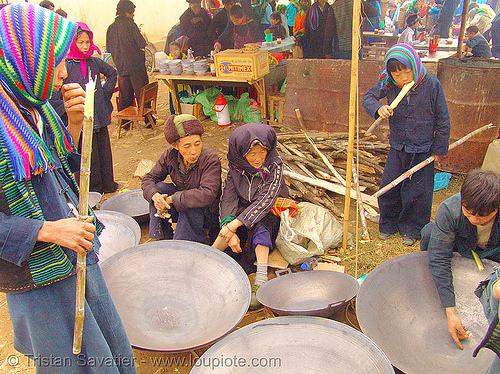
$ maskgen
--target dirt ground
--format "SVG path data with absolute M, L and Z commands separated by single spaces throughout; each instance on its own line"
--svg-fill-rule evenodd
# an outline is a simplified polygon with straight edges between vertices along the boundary
M 162 128 L 158 128 L 154 131 L 150 129 L 144 129 L 144 139 L 136 128 L 131 131 L 122 132 L 120 139 L 116 139 L 115 118 L 109 128 L 112 141 L 115 180 L 120 184 L 120 191 L 140 188 L 140 179 L 133 176 L 140 162 L 145 160 L 155 162 L 166 146 Z M 344 253 L 339 250 L 338 255 L 343 259 L 342 264 L 346 266 L 346 272 L 357 278 L 367 273 L 383 262 L 398 255 L 419 250 L 418 244 L 412 247 L 402 247 L 400 237 L 392 238 L 386 241 L 379 241 L 377 225 L 369 221 L 369 230 L 372 240 L 368 242 L 360 241 L 357 247 L 352 248 L 349 253 Z M 6 303 L 5 295 L 0 292 L 0 373 L 12 374 L 17 373 L 31 374 L 36 372 L 33 363 L 14 349 L 12 344 L 13 334 Z M 204 352 L 204 349 L 177 355 L 134 350 L 138 372 L 145 374 L 189 373 L 193 361 Z M 203 141 L 205 145 L 217 151 L 221 158 L 224 169 L 227 164 L 226 157 L 229 133 L 234 129 L 234 125 L 224 128 L 219 128 L 216 123 L 206 120 Z M 454 174 L 450 187 L 434 194 L 433 218 L 439 204 L 444 200 L 458 191 L 463 177 Z M 158 119 L 164 119 L 169 115 L 168 96 L 164 83 L 160 83 L 158 110 Z M 262 309 L 258 311 L 247 313 L 240 326 L 264 319 L 272 317 L 269 311 Z M 357 328 L 355 314 L 351 307 L 337 318 Z M 356 206 L 351 204 L 351 231 L 355 236 L 356 216 Z M 147 239 L 147 224 L 142 229 L 142 243 Z M 338 197 L 337 202 L 339 207 L 343 208 L 343 197 Z M 103 196 L 103 201 L 111 195 Z

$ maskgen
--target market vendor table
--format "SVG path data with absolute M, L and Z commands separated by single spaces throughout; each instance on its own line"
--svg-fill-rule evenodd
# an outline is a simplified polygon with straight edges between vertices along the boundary
M 384 44 L 383 45 L 384 47 L 389 48 L 396 44 L 397 44 L 399 36 L 400 35 L 394 35 L 391 33 L 386 33 L 382 34 L 378 33 L 363 31 L 362 35 L 363 37 L 363 45 L 368 45 L 368 38 L 372 37 L 377 38 L 381 38 Z
M 172 93 L 173 105 L 177 113 L 180 113 L 180 105 L 177 88 L 178 84 L 196 85 L 225 86 L 233 87 L 238 86 L 253 86 L 257 91 L 261 105 L 261 111 L 263 120 L 267 118 L 267 106 L 265 85 L 264 80 L 264 76 L 256 80 L 247 78 L 235 77 L 219 77 L 208 75 L 203 76 L 191 75 L 170 75 L 156 74 L 155 79 L 164 81 Z
M 289 52 L 295 45 L 295 38 L 293 37 L 288 37 L 284 39 L 283 39 L 280 45 L 279 43 L 278 45 L 277 41 L 269 42 L 264 42 L 260 48 L 261 50 L 265 50 L 271 53 Z
M 454 51 L 456 52 L 458 44 L 458 39 L 453 39 L 451 44 L 447 44 L 446 39 L 440 39 L 438 42 L 437 51 Z M 429 43 L 430 42 L 426 41 L 424 42 L 418 43 L 413 46 L 417 50 L 429 50 Z
M 439 60 L 447 58 L 455 57 L 456 55 L 456 51 L 439 51 L 439 50 L 435 53 L 431 54 L 427 53 L 427 55 L 421 58 L 423 64 L 431 74 L 437 75 L 437 65 Z

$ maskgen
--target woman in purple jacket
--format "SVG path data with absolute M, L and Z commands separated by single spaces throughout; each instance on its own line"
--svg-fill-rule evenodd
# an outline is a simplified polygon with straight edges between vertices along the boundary
M 241 256 L 251 257 L 251 263 L 257 258 L 257 271 L 252 293 L 250 308 L 254 309 L 260 306 L 255 295 L 258 288 L 267 281 L 267 271 L 269 250 L 273 247 L 280 225 L 280 218 L 271 212 L 278 197 L 288 197 L 288 191 L 283 178 L 283 163 L 276 150 L 277 137 L 273 128 L 267 125 L 259 123 L 250 123 L 237 128 L 230 134 L 228 157 L 229 168 L 220 203 L 220 221 L 221 229 L 213 247 L 224 250 L 229 246 L 234 253 L 245 253 Z

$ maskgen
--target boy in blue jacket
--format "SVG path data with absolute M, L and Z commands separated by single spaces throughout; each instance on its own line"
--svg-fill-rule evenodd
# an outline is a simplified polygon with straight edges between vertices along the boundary
M 389 141 L 391 146 L 382 177 L 380 188 L 384 187 L 406 171 L 432 155 L 437 157 L 446 155 L 448 151 L 450 124 L 448 109 L 441 84 L 437 77 L 427 72 L 414 48 L 407 44 L 396 44 L 388 50 L 385 58 L 386 70 L 380 74 L 379 81 L 363 96 L 363 107 L 368 114 L 375 118 L 389 118 L 390 134 Z M 391 190 L 378 198 L 380 212 L 379 237 L 384 240 L 399 232 L 405 245 L 413 245 L 420 237 L 420 230 L 430 221 L 434 179 L 434 165 L 431 163 Z M 399 93 L 402 87 L 414 80 L 415 85 L 395 109 L 379 101 L 385 97 L 390 104 Z

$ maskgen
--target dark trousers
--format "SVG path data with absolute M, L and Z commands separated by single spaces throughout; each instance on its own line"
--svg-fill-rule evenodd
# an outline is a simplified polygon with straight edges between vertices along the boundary
M 500 58 L 500 21 L 492 23 L 490 30 L 490 32 L 492 44 L 491 50 L 493 57 Z
M 107 126 L 93 131 L 91 163 L 90 186 L 90 191 L 93 191 L 103 193 L 107 193 L 116 191 L 117 186 L 114 180 L 113 167 L 113 161 L 108 128 Z M 74 176 L 79 184 L 80 175 L 78 171 Z M 81 151 L 81 142 L 79 146 L 79 151 Z
M 444 5 L 440 12 L 438 20 L 437 34 L 439 34 L 441 38 L 445 39 L 449 37 L 450 28 L 453 20 L 454 14 L 459 4 L 459 0 L 445 0 Z
M 139 105 L 140 99 L 140 93 L 142 88 L 149 82 L 147 73 L 145 69 L 130 75 L 118 75 L 119 93 L 119 97 L 118 110 L 120 111 L 126 108 L 134 105 L 134 95 L 138 106 Z
M 149 234 L 150 238 L 159 239 L 169 239 L 193 241 L 211 245 L 215 240 L 218 234 L 219 230 L 218 218 L 217 214 L 210 212 L 209 207 L 189 209 L 185 211 L 178 212 L 172 204 L 169 213 L 170 213 L 172 222 L 176 222 L 177 225 L 174 233 L 169 219 L 163 219 L 155 216 L 157 210 L 153 203 L 150 206 L 150 217 Z M 171 195 L 178 191 L 172 183 L 159 182 L 157 185 L 161 194 L 166 194 Z
M 432 204 L 434 180 L 434 164 L 431 163 L 411 176 L 383 195 L 378 198 L 380 212 L 379 231 L 388 234 L 393 234 L 399 231 L 401 235 L 419 239 L 421 230 L 430 220 Z M 388 184 L 412 167 L 423 161 L 431 155 L 431 152 L 412 154 L 408 153 L 391 148 L 385 166 L 380 187 L 381 188 Z

